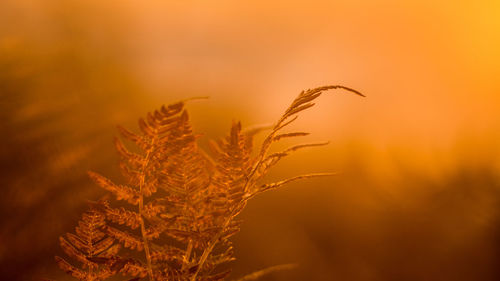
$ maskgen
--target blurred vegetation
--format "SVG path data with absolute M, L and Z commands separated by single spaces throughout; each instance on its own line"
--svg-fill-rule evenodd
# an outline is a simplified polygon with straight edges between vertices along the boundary
M 37 38 L 35 30 L 25 33 L 4 31 L 0 39 L 0 94 L 1 98 L 0 125 L 2 132 L 0 155 L 2 162 L 0 175 L 3 192 L 0 205 L 2 217 L 0 256 L 3 278 L 10 280 L 31 279 L 34 270 L 53 264 L 53 255 L 58 247 L 55 238 L 64 231 L 73 227 L 75 217 L 84 205 L 86 199 L 96 199 L 97 190 L 90 186 L 84 172 L 92 167 L 106 168 L 114 160 L 109 152 L 113 125 L 127 121 L 128 114 L 138 115 L 137 101 L 142 100 L 140 86 L 130 74 L 118 55 L 110 49 L 93 48 L 85 43 L 86 38 L 78 31 L 83 28 L 77 19 L 55 15 L 50 20 L 58 22 L 57 31 L 58 35 L 51 38 Z M 12 26 L 12 30 L 23 27 Z

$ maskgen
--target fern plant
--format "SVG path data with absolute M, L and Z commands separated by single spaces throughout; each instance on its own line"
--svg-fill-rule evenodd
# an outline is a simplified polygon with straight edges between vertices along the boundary
M 106 234 L 104 229 L 105 223 L 105 215 L 93 208 L 82 214 L 82 218 L 75 230 L 75 234 L 67 233 L 65 237 L 60 237 L 60 246 L 67 255 L 81 263 L 79 268 L 72 265 L 63 258 L 56 256 L 55 258 L 60 268 L 67 273 L 80 280 L 85 280 L 92 281 L 103 280 L 117 273 L 107 264 L 101 265 L 94 261 L 100 258 L 107 260 L 118 253 L 120 245 L 115 243 L 114 239 Z
M 106 241 L 117 240 L 127 251 L 106 250 L 105 254 L 96 255 L 91 252 L 85 252 L 77 258 L 88 268 L 102 267 L 105 273 L 75 274 L 61 258 L 57 258 L 61 268 L 81 280 L 102 280 L 118 272 L 137 280 L 144 278 L 155 280 L 217 281 L 226 279 L 230 271 L 225 264 L 234 259 L 230 237 L 239 231 L 241 222 L 235 219 L 250 199 L 260 193 L 274 189 L 289 182 L 305 178 L 332 175 L 328 174 L 307 174 L 272 183 L 261 183 L 262 178 L 272 166 L 294 151 L 307 147 L 325 145 L 326 143 L 300 144 L 276 153 L 269 153 L 272 144 L 282 139 L 308 135 L 304 132 L 283 133 L 284 129 L 297 119 L 299 113 L 313 106 L 313 101 L 325 91 L 332 89 L 343 89 L 362 96 L 359 92 L 347 87 L 335 85 L 321 87 L 301 92 L 266 136 L 258 152 L 252 157 L 253 135 L 261 129 L 243 131 L 240 122 L 233 122 L 228 137 L 211 143 L 211 154 L 205 152 L 196 144 L 197 136 L 192 131 L 184 101 L 162 107 L 139 120 L 140 133 L 134 133 L 119 126 L 122 137 L 136 146 L 138 152 L 133 152 L 119 139 L 115 138 L 115 147 L 121 157 L 120 167 L 127 184 L 118 184 L 93 171 L 88 175 L 101 187 L 113 194 L 117 200 L 123 200 L 128 205 L 117 207 L 104 200 L 93 214 L 99 217 L 99 233 L 108 237 Z M 64 248 L 78 247 L 77 240 L 62 244 Z M 249 276 L 241 280 L 249 280 L 254 277 Z

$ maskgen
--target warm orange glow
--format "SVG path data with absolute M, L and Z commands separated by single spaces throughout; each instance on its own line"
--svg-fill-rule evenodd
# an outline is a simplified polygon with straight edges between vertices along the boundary
M 331 140 L 330 146 L 301 152 L 281 164 L 268 178 L 279 179 L 305 172 L 340 171 L 336 178 L 305 181 L 255 199 L 243 214 L 243 229 L 235 239 L 237 260 L 234 264 L 234 278 L 270 265 L 299 262 L 300 268 L 272 275 L 277 280 L 498 280 L 500 242 L 500 1 L 321 1 L 193 1 L 1 0 L 0 5 L 0 117 L 3 191 L 0 236 L 0 262 L 5 280 L 31 280 L 35 277 L 65 280 L 54 264 L 53 256 L 60 253 L 57 237 L 73 228 L 87 200 L 97 200 L 103 193 L 92 185 L 85 172 L 92 169 L 108 175 L 118 174 L 111 140 L 117 124 L 133 128 L 137 118 L 165 103 L 195 96 L 210 96 L 209 100 L 191 102 L 188 106 L 195 131 L 204 134 L 199 145 L 207 146 L 208 139 L 225 136 L 233 120 L 241 120 L 244 126 L 274 122 L 300 90 L 328 84 L 343 84 L 365 93 L 364 99 L 337 90 L 320 97 L 316 109 L 300 116 L 294 128 L 311 132 L 304 141 Z

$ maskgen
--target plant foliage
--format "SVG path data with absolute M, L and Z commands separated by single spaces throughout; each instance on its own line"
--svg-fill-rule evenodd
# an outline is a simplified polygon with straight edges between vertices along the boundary
M 162 107 L 139 120 L 139 134 L 119 126 L 121 137 L 136 147 L 132 150 L 119 139 L 115 138 L 115 147 L 121 157 L 120 167 L 127 184 L 118 184 L 95 172 L 89 172 L 89 176 L 101 187 L 113 194 L 116 199 L 125 202 L 121 206 L 115 202 L 114 206 L 105 201 L 99 203 L 97 209 L 85 213 L 77 231 L 77 236 L 68 234 L 67 238 L 61 238 L 61 245 L 68 255 L 79 260 L 88 271 L 83 271 L 72 266 L 61 258 L 56 258 L 61 268 L 80 280 L 103 280 L 112 275 L 120 273 L 136 280 L 143 278 L 154 280 L 216 281 L 225 279 L 230 272 L 226 264 L 234 259 L 232 242 L 228 239 L 240 230 L 240 222 L 236 218 L 246 205 L 249 199 L 262 192 L 274 189 L 288 182 L 304 178 L 331 175 L 327 174 L 308 174 L 273 183 L 261 183 L 262 177 L 280 160 L 298 149 L 327 144 L 323 143 L 300 144 L 276 153 L 269 153 L 272 144 L 283 139 L 307 135 L 303 132 L 282 132 L 297 119 L 299 113 L 313 106 L 313 101 L 326 90 L 341 89 L 361 95 L 358 91 L 342 86 L 325 86 L 301 92 L 270 131 L 257 152 L 252 154 L 254 134 L 261 129 L 243 131 L 240 122 L 233 122 L 228 137 L 211 143 L 211 154 L 205 152 L 196 144 L 197 136 L 193 133 L 184 101 Z M 129 252 L 111 245 L 115 240 Z M 241 280 L 249 280 L 258 273 Z

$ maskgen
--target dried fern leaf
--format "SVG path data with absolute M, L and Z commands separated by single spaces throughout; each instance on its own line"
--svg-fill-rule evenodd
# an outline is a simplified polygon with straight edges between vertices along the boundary
M 125 200 L 131 204 L 135 205 L 139 204 L 140 196 L 139 192 L 129 187 L 121 185 L 116 185 L 110 180 L 96 173 L 89 171 L 88 174 L 91 179 L 102 188 L 114 193 L 118 200 Z
M 129 226 L 130 228 L 135 229 L 139 227 L 142 219 L 140 215 L 140 214 L 137 213 L 132 211 L 128 211 L 123 208 L 124 207 L 116 208 L 111 208 L 107 206 L 106 211 L 106 218 L 113 222 L 120 224 Z
M 295 181 L 303 179 L 319 177 L 332 176 L 337 174 L 335 173 L 311 173 L 313 174 L 308 174 L 297 176 L 277 182 L 273 183 L 265 184 L 259 187 L 258 193 L 264 192 L 273 189 L 275 189 L 285 184 Z
M 219 254 L 210 256 L 206 262 L 209 266 L 214 268 L 219 265 L 225 263 L 235 260 L 234 254 L 234 250 L 232 246 L 229 246 L 225 251 Z
M 329 144 L 329 142 L 320 142 L 318 143 L 311 143 L 296 145 L 288 148 L 280 152 L 278 152 L 270 154 L 263 159 L 261 167 L 259 167 L 259 174 L 265 174 L 269 168 L 273 166 L 277 163 L 283 158 L 287 156 L 292 152 L 305 148 L 313 147 L 324 146 Z
M 125 128 L 121 126 L 117 126 L 118 129 L 120 134 L 125 138 L 133 142 L 142 149 L 146 151 L 149 147 L 150 146 L 148 142 L 142 137 L 136 134 L 131 132 Z
M 166 206 L 164 204 L 164 200 L 160 200 L 156 199 L 149 202 L 145 205 L 144 206 L 143 211 L 143 215 L 147 218 L 151 218 L 156 217 L 160 214 L 164 212 L 166 210 Z
M 243 209 L 250 198 L 260 193 L 299 179 L 328 175 L 324 174 L 312 174 L 300 176 L 269 184 L 260 184 L 261 179 L 271 167 L 284 157 L 299 149 L 326 144 L 322 143 L 297 145 L 276 153 L 269 153 L 271 145 L 283 139 L 309 135 L 304 132 L 281 133 L 283 129 L 295 121 L 300 113 L 314 106 L 314 100 L 328 89 L 343 89 L 361 95 L 358 91 L 342 86 L 325 86 L 301 92 L 273 126 L 261 126 L 243 131 L 240 122 L 233 122 L 227 137 L 211 144 L 214 156 L 210 156 L 197 146 L 196 141 L 199 136 L 193 133 L 183 101 L 162 107 L 139 119 L 139 133 L 133 133 L 119 126 L 120 135 L 138 145 L 140 152 L 133 153 L 119 139 L 115 139 L 115 146 L 121 158 L 120 168 L 129 186 L 117 185 L 103 176 L 90 172 L 90 177 L 99 185 L 113 194 L 119 200 L 124 200 L 136 206 L 112 208 L 104 203 L 102 208 L 110 223 L 103 228 L 110 239 L 102 237 L 98 249 L 99 256 L 86 261 L 109 266 L 109 272 L 104 270 L 99 277 L 118 271 L 135 279 L 148 276 L 149 280 L 188 280 L 192 281 L 209 280 L 223 280 L 230 272 L 221 270 L 220 265 L 234 260 L 232 247 L 228 239 L 239 231 L 240 222 L 234 219 Z M 140 251 L 145 256 L 143 261 L 121 258 L 116 255 L 117 247 L 108 244 L 114 238 L 127 248 Z M 271 129 L 255 157 L 252 153 L 254 134 L 264 129 Z M 79 252 L 69 246 L 78 245 L 81 249 L 83 240 L 69 235 L 67 251 L 78 256 Z M 163 238 L 175 240 L 175 246 L 165 246 Z M 127 231 L 127 228 L 140 230 L 141 238 Z M 263 274 L 267 269 L 251 276 Z
M 273 141 L 278 141 L 282 139 L 283 138 L 295 137 L 302 136 L 306 136 L 310 134 L 311 133 L 303 132 L 295 132 L 291 133 L 287 133 L 276 135 L 273 139 Z
M 83 264 L 87 266 L 88 262 L 86 255 L 79 250 L 65 239 L 62 237 L 60 237 L 60 245 L 64 252 L 69 256 L 77 260 Z
M 196 138 L 189 124 L 189 115 L 184 109 L 184 102 L 178 102 L 147 114 L 146 118 L 139 119 L 140 134 L 133 133 L 123 128 L 119 128 L 121 134 L 138 145 L 145 153 L 135 154 L 130 152 L 120 140 L 115 140 L 115 146 L 122 159 L 120 166 L 121 170 L 131 187 L 115 185 L 110 181 L 94 173 L 90 173 L 91 177 L 102 187 L 115 194 L 118 200 L 126 200 L 138 206 L 138 211 L 132 211 L 125 208 L 106 208 L 106 215 L 111 222 L 134 229 L 140 227 L 142 239 L 124 230 L 110 226 L 106 227 L 108 234 L 118 240 L 126 247 L 131 249 L 144 250 L 146 258 L 146 263 L 140 267 L 145 269 L 150 279 L 166 274 L 170 276 L 177 276 L 178 271 L 171 268 L 164 272 L 160 265 L 152 264 L 152 253 L 149 248 L 155 245 L 151 243 L 163 233 L 176 237 L 182 242 L 186 242 L 186 237 L 192 236 L 195 241 L 192 245 L 200 245 L 206 242 L 215 230 L 207 230 L 214 227 L 209 223 L 208 227 L 196 224 L 196 218 L 200 216 L 202 198 L 201 194 L 207 194 L 210 180 L 209 168 L 207 168 L 206 159 L 198 149 L 195 142 Z M 185 254 L 170 251 L 171 259 L 184 259 Z M 159 187 L 167 193 L 166 199 L 155 197 Z M 159 262 L 159 254 L 154 249 L 155 261 Z M 136 263 L 127 264 L 127 268 L 135 268 Z
M 143 248 L 143 243 L 140 238 L 139 238 L 132 234 L 125 231 L 122 231 L 110 226 L 106 227 L 107 234 L 119 241 L 126 247 L 132 249 L 132 250 L 137 249 L 138 251 L 142 251 L 144 247 Z
M 116 254 L 120 247 L 119 245 L 114 245 L 114 239 L 110 237 L 106 237 L 98 242 L 98 243 L 94 245 L 93 249 L 90 250 L 91 255 L 94 256 L 99 256 L 108 257 Z
M 291 119 L 287 121 L 286 122 L 282 121 L 275 125 L 274 124 L 273 132 L 277 132 L 284 128 L 285 127 L 289 125 L 298 119 L 298 115 L 296 116 L 295 116 Z
M 56 256 L 55 259 L 58 265 L 63 271 L 72 276 L 80 280 L 87 280 L 87 274 L 83 271 L 73 266 L 60 257 Z
M 140 170 L 142 170 L 142 166 L 146 165 L 144 164 L 138 169 L 136 169 L 127 164 L 127 162 L 123 161 L 122 160 L 119 164 L 120 171 L 123 176 L 126 180 L 129 186 L 131 186 L 135 187 L 139 185 L 140 185 L 142 174 Z
M 178 261 L 183 262 L 184 260 L 184 255 L 185 251 L 176 247 L 172 246 L 164 246 L 157 250 L 153 250 L 151 254 L 151 258 L 153 262 L 168 261 Z
M 102 265 L 93 261 L 104 258 L 107 259 L 115 255 L 118 249 L 114 243 L 114 239 L 106 236 L 103 229 L 105 225 L 105 215 L 100 211 L 95 208 L 92 208 L 83 214 L 81 220 L 75 230 L 76 234 L 67 233 L 65 238 L 60 236 L 60 243 L 61 247 L 67 255 L 81 263 L 81 269 L 72 265 L 61 257 L 56 257 L 57 264 L 65 272 L 80 280 L 91 281 L 95 281 L 104 280 L 114 275 L 116 272 L 106 265 Z
M 143 265 L 139 261 L 130 259 L 122 266 L 119 272 L 124 275 L 136 277 L 140 277 L 142 278 L 147 276 L 148 272 L 147 268 Z
M 66 239 L 65 239 L 62 237 L 60 237 L 61 240 L 65 240 L 60 242 L 66 244 L 66 247 L 70 247 L 74 249 L 74 250 L 79 249 L 84 250 L 82 251 L 88 252 L 91 250 L 89 245 L 84 241 L 82 241 L 82 239 L 75 235 L 71 233 L 67 233 L 66 235 Z
M 142 156 L 135 153 L 133 153 L 128 150 L 120 139 L 115 137 L 114 140 L 115 147 L 117 151 L 120 155 L 128 164 L 132 166 L 133 169 L 138 169 L 143 165 L 144 165 L 145 160 Z
M 278 160 L 296 150 L 305 147 L 314 146 L 314 144 L 308 144 L 296 146 L 274 155 L 268 155 L 271 144 L 286 137 L 302 136 L 306 133 L 299 133 L 277 134 L 284 128 L 296 120 L 299 113 L 314 106 L 313 101 L 321 95 L 323 91 L 333 89 L 343 89 L 362 96 L 362 94 L 352 89 L 343 86 L 335 85 L 321 87 L 301 92 L 274 126 L 272 130 L 264 140 L 257 156 L 253 159 L 249 157 L 251 151 L 241 136 L 241 126 L 238 122 L 232 126 L 229 137 L 224 141 L 212 146 L 214 151 L 218 154 L 214 184 L 223 195 L 225 189 L 228 200 L 227 209 L 231 211 L 226 215 L 220 231 L 208 243 L 199 260 L 199 265 L 190 280 L 195 281 L 205 268 L 215 246 L 227 236 L 229 227 L 234 219 L 244 207 L 248 199 L 261 192 L 275 188 L 289 182 L 303 178 L 317 176 L 321 176 L 325 174 L 307 175 L 301 176 L 275 183 L 257 187 L 257 183 Z
M 283 116 L 283 120 L 287 119 L 288 118 L 293 115 L 294 115 L 311 107 L 315 105 L 315 103 L 308 103 L 298 106 L 289 108 L 285 114 Z

